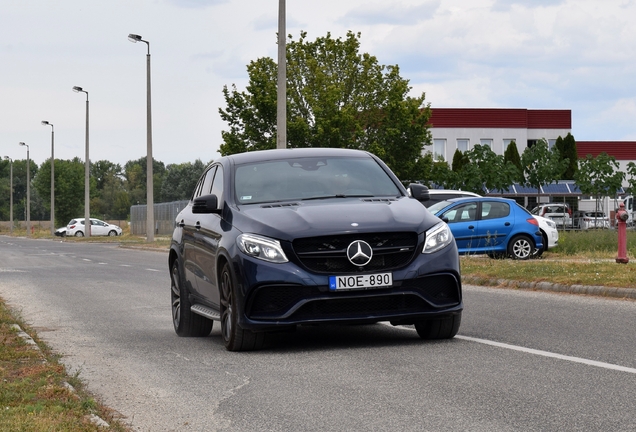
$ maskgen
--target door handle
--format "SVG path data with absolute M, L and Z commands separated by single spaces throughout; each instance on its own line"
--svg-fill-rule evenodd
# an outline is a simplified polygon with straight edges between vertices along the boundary
M 469 225 L 468 228 L 469 229 L 474 229 L 474 226 L 473 225 Z
M 200 221 L 197 221 L 195 225 L 195 229 L 198 230 L 202 229 L 201 228 L 201 226 Z
M 510 226 L 510 222 L 505 222 L 505 226 Z
M 177 225 L 182 228 L 185 226 L 184 220 L 182 219 Z

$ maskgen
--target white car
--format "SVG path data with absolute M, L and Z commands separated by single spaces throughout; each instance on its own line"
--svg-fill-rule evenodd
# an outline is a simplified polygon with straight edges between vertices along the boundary
M 542 234 L 543 240 L 543 248 L 535 250 L 534 258 L 541 256 L 544 250 L 548 250 L 557 246 L 558 244 L 559 235 L 556 224 L 553 220 L 537 215 L 533 215 L 539 223 L 539 227 Z
M 91 225 L 91 236 L 118 236 L 122 234 L 122 230 L 119 226 L 110 224 L 98 219 L 92 218 L 90 219 Z M 84 218 L 75 218 L 70 221 L 66 228 L 66 236 L 72 236 L 81 237 L 85 236 Z

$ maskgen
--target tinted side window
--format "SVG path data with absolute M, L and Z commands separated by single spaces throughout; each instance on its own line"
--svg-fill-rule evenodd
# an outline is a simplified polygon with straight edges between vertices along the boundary
M 486 220 L 504 217 L 508 216 L 510 212 L 510 208 L 507 203 L 497 202 L 482 202 L 482 219 Z
M 216 170 L 216 166 L 210 169 L 203 174 L 196 186 L 193 195 L 192 199 L 197 198 L 197 197 L 210 194 L 211 187 L 214 176 Z
M 216 171 L 213 181 L 211 191 L 210 193 L 217 196 L 218 202 L 220 207 L 223 200 L 223 188 L 224 184 L 223 177 L 223 169 L 220 165 Z

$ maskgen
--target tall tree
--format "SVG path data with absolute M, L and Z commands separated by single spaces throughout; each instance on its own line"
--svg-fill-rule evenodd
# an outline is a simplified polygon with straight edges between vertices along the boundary
M 72 160 L 55 160 L 55 213 L 56 225 L 61 226 L 67 224 L 70 219 L 84 216 L 84 190 L 85 182 L 84 165 L 83 161 L 76 157 Z M 46 160 L 42 165 L 37 175 L 34 179 L 34 185 L 39 194 L 44 200 L 50 210 L 50 160 Z M 95 188 L 95 180 L 91 178 L 91 189 Z
M 147 170 L 146 157 L 138 158 L 140 159 L 128 161 L 123 168 L 123 174 L 125 179 L 124 183 L 132 204 L 145 204 L 147 199 L 146 187 L 147 183 Z M 165 176 L 166 170 L 164 163 L 153 158 L 153 197 L 155 203 L 163 202 L 161 195 L 162 184 Z
M 575 174 L 578 169 L 578 157 L 575 139 L 569 132 L 565 138 L 558 137 L 555 146 L 562 158 L 568 159 L 568 163 L 561 177 L 563 179 L 572 180 L 575 178 Z
M 372 55 L 360 52 L 360 34 L 348 32 L 345 39 L 333 39 L 329 33 L 312 42 L 307 40 L 307 32 L 302 32 L 298 41 L 290 39 L 287 45 L 287 127 L 288 147 L 341 147 L 367 150 L 379 156 L 403 179 L 416 179 L 422 177 L 422 149 L 431 143 L 431 135 L 428 126 L 430 107 L 424 103 L 426 97 L 423 93 L 418 97 L 408 97 L 411 88 L 408 81 L 400 76 L 398 66 L 384 66 Z M 224 155 L 253 150 L 275 148 L 277 66 L 272 58 L 260 58 L 247 65 L 249 82 L 245 92 L 239 92 L 234 85 L 230 91 L 226 85 L 223 90 L 227 107 L 219 110 L 221 117 L 229 125 L 229 130 L 223 131 L 220 152 Z
M 540 190 L 542 186 L 549 184 L 556 180 L 559 180 L 565 168 L 570 161 L 567 159 L 562 159 L 558 150 L 549 150 L 547 141 L 544 139 L 540 139 L 534 145 L 526 148 L 521 156 L 521 161 L 524 171 L 524 185 L 528 187 L 534 187 L 537 191 L 537 202 L 539 202 Z
M 489 190 L 506 190 L 514 181 L 517 170 L 512 164 L 505 161 L 503 156 L 495 154 L 489 146 L 475 145 L 473 149 L 464 153 L 469 162 L 462 166 L 460 171 L 455 172 L 456 176 L 453 180 L 453 184 L 449 185 L 453 189 L 459 189 L 476 193 L 483 194 Z
M 504 161 L 508 162 L 517 168 L 518 173 L 515 177 L 515 181 L 519 183 L 524 183 L 523 168 L 517 146 L 514 140 L 509 143 L 504 153 Z
M 602 152 L 595 158 L 589 155 L 584 159 L 579 159 L 579 167 L 575 175 L 576 182 L 582 193 L 591 195 L 595 197 L 597 210 L 604 210 L 599 207 L 600 198 L 604 196 L 615 197 L 618 190 L 622 187 L 622 183 L 625 178 L 625 173 L 618 170 L 620 166 L 614 157 Z
M 171 164 L 166 167 L 166 175 L 162 189 L 162 196 L 165 202 L 189 199 L 192 195 L 195 186 L 206 167 L 199 158 L 193 163 L 188 162 L 180 164 Z
M 465 153 L 458 149 L 456 149 L 454 155 L 453 154 L 452 166 L 452 170 L 455 172 L 459 172 L 462 170 L 463 166 L 469 163 L 468 157 L 467 157 Z

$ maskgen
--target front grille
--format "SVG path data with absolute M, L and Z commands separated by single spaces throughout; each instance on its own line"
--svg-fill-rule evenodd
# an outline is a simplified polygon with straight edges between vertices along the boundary
M 416 233 L 408 232 L 398 233 L 370 233 L 315 237 L 296 239 L 293 243 L 293 248 L 302 265 L 311 271 L 319 273 L 327 273 L 331 275 L 364 271 L 386 271 L 400 268 L 408 264 L 412 259 L 417 248 L 418 237 Z M 361 268 L 351 263 L 346 256 L 347 247 L 355 240 L 362 240 L 368 243 L 373 249 L 373 257 L 370 263 Z
M 319 319 L 353 319 L 368 316 L 384 316 L 431 311 L 441 308 L 454 306 L 460 304 L 460 290 L 458 280 L 451 274 L 440 274 L 401 281 L 401 285 L 385 289 L 338 292 L 329 291 L 327 287 L 292 285 L 271 285 L 258 287 L 249 297 L 246 304 L 246 313 L 248 317 L 255 319 L 291 321 Z

